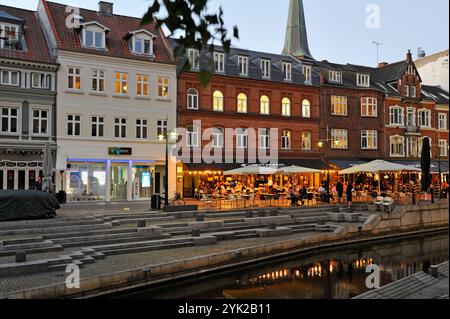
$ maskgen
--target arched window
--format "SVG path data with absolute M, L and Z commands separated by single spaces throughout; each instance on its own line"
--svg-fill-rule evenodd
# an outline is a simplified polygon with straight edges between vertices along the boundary
M 283 150 L 290 150 L 291 148 L 291 131 L 289 130 L 282 130 L 281 142 L 281 146 Z
M 247 104 L 248 98 L 247 100 L 247 95 L 243 93 L 239 93 L 237 97 L 237 112 L 240 113 L 247 113 Z
M 310 100 L 306 99 L 305 98 L 302 102 L 302 117 L 306 118 L 310 118 L 311 116 L 311 104 Z
M 260 99 L 260 114 L 265 115 L 270 115 L 270 99 L 266 95 L 262 95 Z
M 291 103 L 290 99 L 285 97 L 285 98 L 282 99 L 282 116 L 290 117 L 291 115 Z
M 223 112 L 224 108 L 224 97 L 222 92 L 220 91 L 215 91 L 213 94 L 213 111 L 222 112 Z
M 390 152 L 391 157 L 404 157 L 405 151 L 404 153 L 405 147 L 405 141 L 404 137 L 396 135 L 390 137 Z
M 190 88 L 187 93 L 187 108 L 193 110 L 198 110 L 199 106 L 199 103 L 198 92 L 196 89 L 192 88 Z

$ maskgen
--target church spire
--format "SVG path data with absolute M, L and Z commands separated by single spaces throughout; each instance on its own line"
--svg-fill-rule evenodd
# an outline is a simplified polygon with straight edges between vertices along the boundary
M 285 48 L 284 46 L 283 54 L 289 54 L 299 58 L 308 58 L 313 59 L 309 49 L 307 35 L 306 27 L 303 4 L 303 0 L 290 0 L 289 12 L 288 17 L 286 31 Z

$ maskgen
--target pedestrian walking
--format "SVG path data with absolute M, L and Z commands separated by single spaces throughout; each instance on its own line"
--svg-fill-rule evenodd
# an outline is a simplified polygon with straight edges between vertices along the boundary
M 338 195 L 338 199 L 340 205 L 341 202 L 342 197 L 343 199 L 344 186 L 341 180 L 339 180 L 336 184 L 336 191 Z
M 346 192 L 348 207 L 350 208 L 352 205 L 352 196 L 353 190 L 354 188 L 352 183 L 350 181 L 347 185 Z

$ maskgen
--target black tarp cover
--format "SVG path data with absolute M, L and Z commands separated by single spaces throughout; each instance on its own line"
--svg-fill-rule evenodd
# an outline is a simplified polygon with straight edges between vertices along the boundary
M 55 214 L 56 210 L 60 208 L 60 206 L 54 195 L 40 191 L 27 191 L 17 190 L 15 191 L 0 191 L 0 221 L 33 219 L 46 217 L 50 214 Z

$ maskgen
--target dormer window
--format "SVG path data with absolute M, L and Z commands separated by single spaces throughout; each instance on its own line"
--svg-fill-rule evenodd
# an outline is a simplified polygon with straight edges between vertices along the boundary
M 189 49 L 188 52 L 188 57 L 189 63 L 191 66 L 191 68 L 196 70 L 199 69 L 199 50 L 193 49 Z
M 342 75 L 340 71 L 332 70 L 333 71 L 329 71 L 329 82 L 340 83 L 342 83 Z
M 284 80 L 289 81 L 293 80 L 292 79 L 292 64 L 288 62 L 283 62 L 282 67 L 284 76 Z
M 357 74 L 357 86 L 364 87 L 369 87 L 370 85 L 370 76 L 365 74 Z
M 4 24 L 0 23 L 0 48 L 14 49 L 15 50 L 19 49 L 19 40 L 18 31 L 19 27 L 15 25 Z
M 88 22 L 90 23 L 85 23 L 81 25 L 82 29 L 82 40 L 83 46 L 87 48 L 98 49 L 106 49 L 106 34 L 110 30 L 97 22 Z
M 154 55 L 154 50 L 153 46 L 156 36 L 144 29 L 142 29 L 130 33 L 131 37 L 130 45 L 133 54 L 152 56 Z
M 265 59 L 261 59 L 261 68 L 262 78 L 266 78 L 266 79 L 270 78 L 270 68 L 271 64 L 270 60 Z

